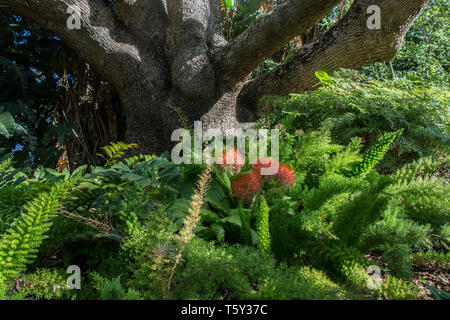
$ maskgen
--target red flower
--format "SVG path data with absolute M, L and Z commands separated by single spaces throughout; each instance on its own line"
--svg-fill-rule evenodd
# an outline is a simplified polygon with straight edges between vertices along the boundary
M 294 185 L 296 179 L 296 175 L 293 169 L 283 165 L 281 165 L 280 164 L 278 174 L 277 172 L 276 177 L 280 184 L 287 187 Z
M 226 154 L 224 156 L 223 152 L 224 151 L 220 152 L 218 156 L 223 159 L 222 164 L 219 164 L 220 168 L 225 171 L 225 168 L 228 168 L 235 174 L 239 173 L 242 167 L 245 163 L 245 162 L 241 155 L 235 148 L 228 150 Z
M 260 192 L 261 184 L 261 177 L 253 172 L 247 174 L 239 176 L 232 180 L 231 188 L 233 196 L 242 201 L 248 204 L 250 203 L 254 195 L 258 194 Z
M 257 162 L 253 167 L 253 172 L 256 174 L 261 176 L 261 178 L 270 181 L 273 179 L 273 175 L 266 175 L 262 176 L 261 173 L 262 168 L 272 168 L 277 171 L 274 173 L 275 177 L 280 184 L 286 187 L 292 186 L 295 182 L 296 176 L 294 170 L 286 166 L 280 164 L 273 158 L 260 158 Z
M 256 174 L 261 176 L 262 170 L 264 168 L 272 168 L 277 171 L 279 165 L 277 161 L 273 158 L 269 157 L 267 158 L 262 158 L 258 159 L 256 164 L 253 165 L 253 172 Z M 269 175 L 264 175 L 262 177 L 271 181 L 272 177 Z M 278 172 L 276 171 L 271 175 L 274 175 Z

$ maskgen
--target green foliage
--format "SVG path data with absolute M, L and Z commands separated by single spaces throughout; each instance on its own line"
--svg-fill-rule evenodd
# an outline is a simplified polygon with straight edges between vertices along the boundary
M 21 164 L 34 163 L 38 158 L 40 163 L 49 166 L 56 162 L 61 152 L 56 146 L 56 142 L 61 146 L 65 144 L 66 140 L 72 133 L 70 125 L 57 120 L 58 116 L 55 107 L 55 98 L 57 90 L 63 90 L 64 85 L 58 86 L 63 78 L 67 76 L 68 65 L 72 64 L 68 60 L 76 64 L 76 60 L 81 61 L 71 50 L 61 44 L 60 39 L 49 34 L 34 24 L 32 25 L 18 15 L 0 14 L 0 31 L 2 35 L 0 42 L 0 145 L 10 151 L 14 151 L 14 158 Z
M 383 161 L 379 165 L 380 170 L 392 172 L 404 164 L 423 157 L 442 155 L 448 152 L 450 144 L 448 121 L 448 109 L 449 101 L 446 87 L 428 87 L 406 80 L 389 81 L 391 80 L 377 81 L 371 80 L 353 71 L 344 70 L 335 74 L 332 82 L 316 91 L 312 91 L 302 94 L 292 94 L 289 99 L 277 97 L 265 97 L 262 102 L 270 106 L 275 111 L 268 114 L 264 119 L 260 120 L 260 125 L 267 127 L 280 127 L 288 133 L 293 134 L 301 130 L 307 132 L 324 128 L 329 128 L 333 143 L 346 144 L 351 142 L 354 137 L 360 137 L 365 145 L 374 145 L 378 137 L 388 132 L 396 132 L 403 129 L 403 133 L 391 146 Z
M 409 31 L 406 35 L 403 45 L 400 51 L 392 61 L 392 66 L 393 74 L 389 65 L 380 63 L 362 68 L 362 71 L 368 75 L 377 79 L 405 77 L 426 83 L 431 83 L 447 85 L 449 80 L 449 53 L 450 33 L 448 27 L 448 18 L 449 4 L 448 0 L 431 0 L 425 9 L 424 13 L 417 19 Z
M 3 107 L 0 107 L 0 135 L 2 135 L 7 138 L 8 138 L 12 137 L 15 131 L 20 131 L 24 133 L 26 133 L 25 129 L 19 124 L 15 122 L 14 118 L 12 117 L 11 113 L 2 111 Z
M 73 297 L 71 290 L 67 287 L 66 283 L 67 279 L 64 270 L 58 270 L 38 269 L 33 273 L 24 275 L 18 282 L 16 285 L 17 292 L 13 294 L 25 297 L 31 297 L 38 300 L 45 299 L 45 300 L 64 299 L 69 299 Z
M 441 264 L 445 266 L 446 266 L 450 264 L 450 253 L 438 252 L 431 250 L 428 251 L 415 253 L 412 257 L 412 258 L 411 262 L 421 264 L 427 263 L 428 262 Z
M 358 178 L 366 175 L 381 161 L 388 150 L 391 144 L 397 136 L 401 135 L 403 129 L 393 133 L 387 134 L 380 138 L 378 142 L 374 145 L 371 145 L 366 151 L 363 156 L 363 160 L 355 165 L 351 172 L 347 172 L 347 176 L 352 177 L 356 177 Z
M 0 301 L 5 300 L 8 298 L 7 296 L 9 288 L 8 284 L 5 278 L 2 278 L 4 277 L 0 275 Z
M 27 201 L 31 200 L 31 196 L 27 187 L 25 185 L 20 187 L 7 187 L 1 188 L 0 199 L 0 234 L 13 225 L 15 219 L 19 214 L 22 207 Z
M 120 280 L 120 276 L 110 280 L 101 276 L 95 272 L 90 274 L 91 279 L 93 287 L 98 291 L 98 300 L 142 300 L 141 294 L 132 288 L 128 289 L 123 288 Z
M 31 244 L 33 255 L 49 227 L 48 221 L 54 220 L 49 240 L 40 249 L 44 252 L 63 245 L 65 263 L 82 260 L 82 268 L 91 273 L 83 297 L 101 299 L 329 299 L 354 298 L 408 299 L 416 297 L 414 287 L 396 277 L 410 279 L 411 273 L 410 264 L 420 258 L 424 261 L 444 259 L 442 255 L 421 252 L 445 252 L 448 233 L 448 187 L 440 176 L 444 164 L 443 160 L 421 159 L 406 165 L 391 175 L 382 175 L 372 169 L 358 177 L 350 177 L 344 173 L 366 159 L 371 147 L 362 153 L 361 139 L 354 139 L 346 146 L 333 143 L 329 132 L 324 129 L 317 132 L 282 134 L 280 141 L 280 162 L 293 168 L 297 176 L 296 184 L 288 189 L 268 180 L 252 207 L 244 208 L 231 198 L 227 181 L 232 173 L 213 169 L 214 175 L 201 212 L 202 224 L 195 229 L 197 236 L 185 249 L 175 267 L 180 244 L 178 232 L 190 205 L 182 200 L 191 198 L 193 190 L 192 180 L 202 170 L 201 166 L 175 166 L 166 157 L 142 157 L 119 160 L 107 167 L 94 167 L 87 174 L 83 168 L 76 173 L 59 174 L 41 169 L 24 175 L 36 177 L 37 181 L 11 179 L 1 189 L 7 191 L 0 199 L 0 208 L 6 208 L 13 199 L 19 199 L 17 207 L 20 212 L 20 197 L 28 187 L 36 188 L 36 198 L 26 207 L 28 216 L 47 216 L 45 228 L 34 228 L 31 232 L 38 241 Z M 367 290 L 367 266 L 373 263 L 363 256 L 372 251 L 377 252 L 391 276 L 386 276 L 379 290 Z M 15 238 L 28 239 L 21 232 L 24 224 L 12 234 L 9 230 L 2 239 L 3 256 L 14 257 L 9 251 Z M 54 209 L 60 206 L 72 213 L 92 220 L 86 226 L 54 215 Z M 20 276 L 27 261 L 7 267 L 13 271 L 3 274 L 3 284 Z M 77 183 L 73 191 L 69 192 L 63 204 L 58 200 L 69 182 L 60 182 L 62 178 L 71 181 L 75 176 Z M 35 297 L 52 298 L 67 297 L 38 291 L 25 293 Z M 96 230 L 97 223 L 107 223 L 109 230 Z M 16 170 L 9 163 L 3 168 L 10 174 Z M 43 273 L 42 283 L 51 283 Z M 19 298 L 19 292 L 9 298 Z
M 255 20 L 260 17 L 264 15 L 264 13 L 258 11 L 258 10 L 263 2 L 268 2 L 265 0 L 222 0 L 221 4 L 223 15 L 225 18 L 223 21 L 223 26 L 225 31 L 225 35 L 228 40 L 230 40 L 236 37 L 240 34 Z
M 413 250 L 424 250 L 436 245 L 435 240 L 431 240 L 431 234 L 441 232 L 449 219 L 448 192 L 449 188 L 445 184 L 444 179 L 436 177 L 442 165 L 441 160 L 422 159 L 400 168 L 395 175 L 380 175 L 373 169 L 358 177 L 349 177 L 347 173 L 355 164 L 370 158 L 363 154 L 361 159 L 358 139 L 346 147 L 331 143 L 326 133 L 311 132 L 294 135 L 286 134 L 282 137 L 281 157 L 293 166 L 300 175 L 300 184 L 295 188 L 287 192 L 274 189 L 267 193 L 271 214 L 270 227 L 274 254 L 277 258 L 289 261 L 295 253 L 305 261 L 344 277 L 348 283 L 356 283 L 349 276 L 359 274 L 355 270 L 342 274 L 342 268 L 356 268 L 353 264 L 365 265 L 361 259 L 361 252 L 380 250 L 384 261 L 394 275 L 408 279 L 411 275 L 410 264 Z M 382 137 L 380 144 L 365 151 L 370 155 L 379 150 L 377 160 L 381 158 L 395 134 Z M 325 238 L 336 244 L 327 249 L 324 245 Z
M 155 213 L 143 224 L 138 228 L 133 228 L 130 233 L 129 237 L 125 238 L 122 247 L 123 254 L 128 270 L 132 276 L 129 281 L 129 285 L 142 293 L 145 299 L 151 299 L 160 298 L 165 294 L 164 289 L 167 285 L 168 278 L 171 271 L 171 267 L 176 255 L 177 243 L 175 233 L 178 229 L 177 226 L 164 215 Z
M 297 176 L 297 183 L 303 183 L 310 188 L 317 187 L 320 177 L 324 175 L 329 175 L 344 169 L 348 168 L 355 162 L 360 160 L 359 149 L 359 141 L 355 140 L 346 148 L 340 145 L 331 143 L 330 133 L 325 129 L 320 131 L 307 133 L 299 132 L 293 134 L 285 133 L 280 139 L 280 162 L 285 164 L 296 170 Z
M 257 297 L 263 299 L 288 300 L 297 299 L 316 300 L 314 299 L 327 300 L 349 299 L 351 295 L 347 294 L 342 287 L 330 280 L 324 272 L 308 267 L 304 267 L 296 268 L 292 267 L 287 269 L 279 275 L 275 277 L 265 279 L 264 284 L 259 292 L 258 291 Z
M 105 166 L 106 167 L 110 167 L 118 162 L 119 159 L 124 156 L 125 152 L 130 149 L 135 148 L 137 148 L 137 144 L 126 144 L 122 142 L 111 142 L 110 145 L 102 147 L 101 149 L 103 150 L 106 155 L 106 157 L 101 154 L 96 154 L 101 157 L 106 161 Z
M 418 288 L 413 285 L 414 284 L 404 282 L 400 279 L 394 278 L 396 277 L 387 276 L 383 281 L 380 288 L 378 292 L 379 297 L 383 299 L 392 300 L 412 300 L 418 298 Z
M 428 286 L 428 288 L 432 294 L 433 298 L 436 300 L 450 300 L 450 293 L 448 292 L 440 292 L 437 288 L 432 286 Z
M 449 211 L 450 203 L 450 191 L 446 184 L 445 179 L 432 177 L 419 177 L 409 182 L 399 186 L 399 195 L 401 196 L 405 206 L 405 214 L 411 219 L 423 224 L 429 224 L 433 227 L 433 231 L 437 233 L 441 226 L 450 221 L 450 215 Z
M 345 279 L 346 286 L 352 290 L 365 292 L 367 285 L 368 275 L 366 269 L 361 264 L 354 260 L 347 258 L 341 262 L 339 272 L 341 276 Z
M 240 208 L 231 196 L 231 190 L 230 173 L 226 171 L 223 172 L 215 167 L 212 180 L 207 191 L 204 201 L 205 203 L 201 211 L 202 215 L 201 222 L 195 231 L 197 235 L 205 239 L 214 239 L 222 241 L 228 238 L 240 238 L 240 228 L 242 227 L 240 214 L 251 215 L 251 210 L 246 208 Z M 193 193 L 194 187 L 195 176 L 199 174 L 201 166 L 192 165 L 183 167 L 182 177 L 178 183 L 179 197 L 175 197 L 169 204 L 167 210 L 170 217 L 176 219 L 177 223 L 181 225 L 188 211 L 190 204 L 190 199 Z
M 62 174 L 53 170 L 39 167 L 34 170 L 30 167 L 26 167 L 21 169 L 17 169 L 13 167 L 15 163 L 11 154 L 6 154 L 0 161 L 0 175 L 1 179 L 0 184 L 0 234 L 9 228 L 13 227 L 21 212 L 23 206 L 41 193 L 50 191 L 51 186 L 57 181 L 61 179 L 70 177 L 70 173 L 66 170 Z
M 254 208 L 254 212 L 252 212 L 252 215 L 256 216 L 256 231 L 258 239 L 257 244 L 259 250 L 265 252 L 270 252 L 271 248 L 270 236 L 269 227 L 269 208 L 265 199 L 264 196 L 260 196 Z
M 269 179 L 263 183 L 259 194 L 247 208 L 231 196 L 233 173 L 213 166 L 211 183 L 200 211 L 201 221 L 195 230 L 195 236 L 181 253 L 179 232 L 190 209 L 195 179 L 204 167 L 172 164 L 167 153 L 160 156 L 143 155 L 126 158 L 126 153 L 137 145 L 117 142 L 103 148 L 104 166 L 83 166 L 71 173 L 69 167 L 60 172 L 43 166 L 51 166 L 70 136 L 80 137 L 69 124 L 59 121 L 53 102 L 57 80 L 69 92 L 74 78 L 70 66 L 50 61 L 61 43 L 42 32 L 16 32 L 12 29 L 25 26 L 19 17 L 0 16 L 5 19 L 0 27 L 5 30 L 0 53 L 0 133 L 1 153 L 15 151 L 0 158 L 0 299 L 42 299 L 87 298 L 111 300 L 134 299 L 417 299 L 417 287 L 408 281 L 412 275 L 411 264 L 432 263 L 448 266 L 450 239 L 448 168 L 449 135 L 448 116 L 448 32 L 443 15 L 449 7 L 445 0 L 434 0 L 407 36 L 402 52 L 388 65 L 378 64 L 356 71 L 343 70 L 333 77 L 319 70 L 316 74 L 323 86 L 318 90 L 285 98 L 269 97 L 263 100 L 273 110 L 259 123 L 259 127 L 280 129 L 280 163 L 295 170 L 295 184 L 286 189 Z M 270 12 L 280 1 L 228 1 L 222 1 L 224 30 L 228 40 L 237 37 L 255 20 Z M 75 293 L 66 289 L 62 265 L 79 264 L 88 275 L 84 293 Z M 325 31 L 345 13 L 352 1 L 343 1 L 306 34 L 301 35 L 303 46 L 317 38 L 316 30 Z M 265 74 L 289 59 L 300 43 L 296 38 L 254 70 L 251 77 Z M 369 290 L 367 267 L 374 264 L 373 256 L 381 263 L 384 278 L 378 290 Z M 448 298 L 448 293 L 429 288 L 435 299 Z M 63 105 L 78 106 L 80 101 L 64 95 Z M 187 126 L 186 116 L 175 107 L 180 120 Z M 240 171 L 245 175 L 252 167 L 246 164 Z
M 8 279 L 13 279 L 25 270 L 26 264 L 30 263 L 36 256 L 36 253 L 43 240 L 47 237 L 47 233 L 52 223 L 52 219 L 55 215 L 60 203 L 60 198 L 64 196 L 74 182 L 69 180 L 55 185 L 50 192 L 41 194 L 39 197 L 27 203 L 25 210 L 18 219 L 13 228 L 7 230 L 0 240 L 0 277 Z
M 184 252 L 182 262 L 176 272 L 171 291 L 171 298 L 178 299 L 281 299 L 285 298 L 294 299 L 334 299 L 345 297 L 341 289 L 321 272 L 308 268 L 290 268 L 284 265 L 278 266 L 274 258 L 266 253 L 247 246 L 233 245 L 216 245 L 212 242 L 196 238 L 188 246 Z M 173 260 L 176 242 L 172 233 L 175 227 L 165 218 L 154 216 L 148 223 L 134 230 L 133 234 L 124 242 L 123 247 L 132 275 L 129 282 L 129 286 L 142 293 L 145 298 L 156 298 L 161 297 L 160 282 L 164 282 L 165 267 Z
M 239 298 L 243 299 L 248 298 L 252 291 L 251 282 L 258 283 L 261 277 L 268 273 L 274 267 L 273 262 L 268 256 L 260 255 L 253 250 L 236 247 L 229 248 L 223 247 L 215 247 L 212 243 L 199 240 L 194 242 L 189 248 L 184 256 L 185 262 L 175 280 L 176 284 L 173 290 L 177 297 L 183 299 L 222 299 Z
M 319 298 L 328 298 L 332 299 L 338 297 L 339 287 L 317 271 L 312 277 L 307 270 L 300 271 L 281 266 L 277 267 L 274 260 L 269 256 L 247 247 L 234 246 L 230 247 L 215 246 L 210 242 L 206 242 L 197 238 L 184 255 L 184 263 L 176 276 L 173 291 L 174 297 L 178 299 L 228 299 L 232 298 L 249 299 L 279 299 L 288 298 L 292 299 Z M 308 275 L 310 279 L 305 279 Z
M 252 215 L 250 211 L 248 210 L 244 210 L 241 205 L 239 208 L 240 219 L 241 221 L 241 233 L 242 243 L 246 245 L 248 245 L 252 244 L 251 225 L 251 219 Z

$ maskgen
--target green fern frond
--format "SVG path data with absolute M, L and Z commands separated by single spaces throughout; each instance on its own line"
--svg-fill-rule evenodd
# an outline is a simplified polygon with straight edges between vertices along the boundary
M 5 186 L 6 184 L 6 176 L 10 174 L 14 171 L 14 168 L 12 166 L 12 154 L 9 154 L 0 159 L 0 179 L 1 177 L 0 183 L 0 187 Z
M 106 162 L 105 167 L 109 167 L 113 165 L 124 155 L 126 151 L 130 149 L 136 148 L 139 146 L 136 144 L 126 144 L 123 142 L 111 142 L 110 144 L 101 148 L 104 152 L 106 154 L 106 158 L 105 156 L 101 154 L 97 154 L 97 156 L 101 157 L 106 160 Z
M 10 158 L 8 158 L 0 162 L 0 176 L 3 176 L 11 166 L 11 161 L 13 160 Z
M 24 208 L 24 212 L 17 219 L 14 227 L 7 230 L 0 241 L 0 279 L 15 279 L 21 272 L 25 270 L 27 264 L 31 262 L 36 257 L 37 251 L 43 240 L 47 237 L 46 235 L 52 224 L 52 219 L 55 215 L 58 207 L 60 203 L 59 199 L 67 193 L 68 189 L 73 185 L 74 181 L 69 180 L 55 184 L 49 193 L 42 193 L 36 198 L 28 203 Z
M 141 155 L 130 157 L 124 160 L 128 166 L 130 166 L 138 164 L 142 162 L 147 162 L 151 160 L 156 157 L 153 155 L 142 155 L 141 153 Z

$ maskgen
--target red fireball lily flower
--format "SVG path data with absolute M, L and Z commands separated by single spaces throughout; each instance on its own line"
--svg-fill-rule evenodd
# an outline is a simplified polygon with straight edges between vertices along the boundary
M 290 186 L 294 185 L 296 179 L 296 175 L 293 169 L 283 165 L 280 165 L 278 173 L 277 172 L 276 177 L 280 184 L 286 187 L 290 187 Z
M 292 186 L 295 182 L 296 176 L 294 170 L 284 165 L 279 164 L 274 158 L 260 158 L 257 162 L 253 167 L 253 172 L 256 174 L 261 176 L 261 179 L 265 180 L 270 181 L 274 178 L 283 186 L 288 187 Z M 261 168 L 268 168 L 272 167 L 276 168 L 278 165 L 277 171 L 274 175 L 275 177 L 268 175 L 261 175 Z
M 242 166 L 246 163 L 241 155 L 235 148 L 228 150 L 226 154 L 224 155 L 221 151 L 218 156 L 218 157 L 223 159 L 223 164 L 219 164 L 219 167 L 223 170 L 225 170 L 225 168 L 229 168 L 234 174 L 240 173 Z
M 265 158 L 262 158 L 258 159 L 256 164 L 253 165 L 253 172 L 256 174 L 261 176 L 266 179 L 270 181 L 272 180 L 272 177 L 268 175 L 264 175 L 263 177 L 261 174 L 261 169 L 266 168 L 272 168 L 276 169 L 279 165 L 276 159 L 269 157 Z M 273 173 L 276 174 L 276 172 Z
M 252 201 L 253 196 L 259 193 L 261 188 L 261 177 L 253 172 L 247 174 L 239 176 L 232 180 L 231 188 L 233 196 L 239 200 L 248 204 Z

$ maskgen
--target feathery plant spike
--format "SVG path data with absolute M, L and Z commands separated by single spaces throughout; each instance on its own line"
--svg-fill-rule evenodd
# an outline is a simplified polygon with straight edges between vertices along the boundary
M 74 179 L 56 183 L 49 192 L 42 193 L 36 198 L 28 203 L 24 208 L 24 212 L 17 219 L 14 227 L 7 230 L 0 241 L 0 279 L 8 280 L 12 280 L 18 277 L 21 272 L 25 270 L 27 264 L 31 262 L 36 256 L 38 249 L 42 242 L 48 236 L 46 235 L 52 224 L 52 219 L 56 214 L 58 207 L 60 203 L 59 199 L 65 195 L 74 183 Z
M 256 219 L 256 230 L 258 238 L 258 249 L 264 252 L 271 252 L 271 240 L 269 228 L 269 208 L 264 196 L 261 195 L 258 200 L 254 207 Z
M 183 227 L 180 231 L 180 239 L 183 244 L 186 245 L 191 241 L 194 236 L 194 230 L 201 219 L 201 210 L 203 206 L 207 190 L 208 189 L 211 177 L 211 169 L 208 165 L 200 175 L 199 179 L 196 184 L 196 190 L 192 196 L 189 210 L 185 219 Z
M 355 178 L 363 177 L 369 173 L 383 158 L 392 143 L 396 138 L 396 137 L 400 136 L 403 131 L 403 129 L 398 130 L 398 131 L 386 134 L 381 137 L 376 144 L 370 146 L 363 156 L 363 160 L 355 165 L 351 171 L 344 171 L 343 173 L 348 177 L 357 177 Z
M 187 246 L 195 236 L 194 231 L 201 219 L 201 210 L 203 206 L 205 197 L 211 180 L 211 167 L 207 165 L 200 175 L 199 179 L 196 184 L 196 190 L 192 196 L 189 210 L 184 221 L 184 224 L 179 233 L 180 247 L 174 261 L 172 269 L 168 277 L 167 284 L 162 296 L 165 296 L 169 294 L 173 277 L 182 257 L 184 251 Z

